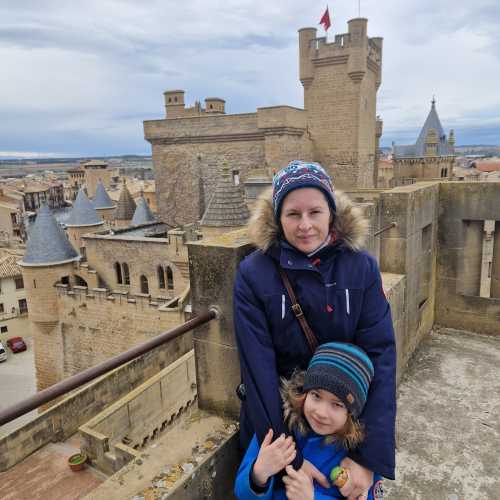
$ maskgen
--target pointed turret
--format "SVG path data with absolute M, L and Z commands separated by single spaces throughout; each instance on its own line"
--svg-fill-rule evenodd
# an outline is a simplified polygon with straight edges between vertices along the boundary
M 132 225 L 139 225 L 157 221 L 155 217 L 151 211 L 147 202 L 142 194 L 138 201 L 137 206 L 132 219 Z
M 136 204 L 131 195 L 128 189 L 124 179 L 123 185 L 114 215 L 114 221 L 117 226 L 128 226 L 133 218 L 136 208 Z
M 96 194 L 92 202 L 93 207 L 97 210 L 100 209 L 107 209 L 116 207 L 115 203 L 111 199 L 108 194 L 103 183 L 99 179 L 96 189 Z
M 114 214 L 116 207 L 115 202 L 110 198 L 103 183 L 99 179 L 96 189 L 96 194 L 92 202 L 92 204 L 101 218 L 105 221 L 109 221 L 113 220 Z
M 93 233 L 102 230 L 103 220 L 97 212 L 83 190 L 84 189 L 80 189 L 66 224 L 69 239 L 73 246 L 79 250 L 83 248 L 84 244 L 81 238 L 82 234 Z
M 201 221 L 202 230 L 205 235 L 219 234 L 225 232 L 245 226 L 249 218 L 249 211 L 244 199 L 242 190 L 240 185 L 236 185 L 232 178 L 232 174 L 228 165 L 225 162 L 220 170 L 219 177 L 215 190 Z
M 46 336 L 53 331 L 59 320 L 57 298 L 58 290 L 55 285 L 62 282 L 63 276 L 68 284 L 74 268 L 74 262 L 80 259 L 80 256 L 70 243 L 64 232 L 55 219 L 48 207 L 44 205 L 39 210 L 34 224 L 30 232 L 25 255 L 19 264 L 21 266 L 28 304 L 30 320 L 33 324 L 35 345 L 38 355 L 43 356 L 45 352 L 51 345 Z M 48 380 L 37 373 L 38 388 L 41 389 L 58 380 Z M 40 333 L 45 334 L 40 338 Z
M 56 265 L 77 260 L 79 259 L 79 255 L 68 240 L 63 230 L 57 222 L 48 206 L 43 205 L 37 213 L 35 222 L 29 234 L 25 255 L 20 263 L 21 266 L 45 266 Z
M 446 139 L 446 135 L 440 121 L 436 108 L 436 101 L 434 96 L 431 102 L 431 109 L 422 128 L 416 143 L 416 152 L 415 156 L 429 156 L 429 151 L 433 154 L 430 156 L 444 156 L 453 154 Z
M 87 197 L 83 189 L 80 189 L 66 224 L 68 227 L 77 226 L 75 227 L 87 226 L 102 225 L 103 221 L 96 211 L 93 205 Z

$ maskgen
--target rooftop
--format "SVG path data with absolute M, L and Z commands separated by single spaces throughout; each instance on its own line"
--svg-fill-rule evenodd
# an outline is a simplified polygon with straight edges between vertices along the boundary
M 19 256 L 13 255 L 7 255 L 0 258 L 0 278 L 5 278 L 18 276 L 22 274 L 21 270 L 17 264 L 18 259 L 19 261 Z
M 99 181 L 96 187 L 96 193 L 94 199 L 92 200 L 92 204 L 95 209 L 113 208 L 116 206 L 109 196 L 102 181 Z
M 132 221 L 132 225 L 139 225 L 156 221 L 155 217 L 151 211 L 147 202 L 143 196 L 141 196 L 137 203 L 136 209 L 133 215 Z
M 103 224 L 103 220 L 97 212 L 93 205 L 87 197 L 83 189 L 80 189 L 70 214 L 66 222 L 66 226 L 93 226 Z
M 52 214 L 51 210 L 44 204 L 38 211 L 36 218 L 30 232 L 26 248 L 26 252 L 22 260 L 21 265 L 30 266 L 39 266 L 55 264 L 74 261 L 80 259 L 79 255 L 70 243 L 64 231 L 57 222 Z

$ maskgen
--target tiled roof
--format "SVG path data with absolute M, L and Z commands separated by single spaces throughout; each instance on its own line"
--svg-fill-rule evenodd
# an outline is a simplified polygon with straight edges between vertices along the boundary
M 92 203 L 95 209 L 113 208 L 116 206 L 109 196 L 102 182 L 103 181 L 99 181 L 96 188 L 96 193 Z
M 18 276 L 22 274 L 20 267 L 16 264 L 20 257 L 13 255 L 8 255 L 0 258 L 0 278 L 5 278 Z
M 500 162 L 478 161 L 477 160 L 474 162 L 476 170 L 483 172 L 490 172 L 499 171 L 500 169 Z
M 249 218 L 249 211 L 244 199 L 242 190 L 240 185 L 235 185 L 233 181 L 230 169 L 225 163 L 221 169 L 215 190 L 201 221 L 201 226 L 214 227 L 236 227 L 246 225 Z
M 25 254 L 21 261 L 21 265 L 30 266 L 37 266 L 54 264 L 73 261 L 79 259 L 79 255 L 70 243 L 64 231 L 58 224 L 49 208 L 44 204 L 37 213 L 36 219 L 30 231 Z
M 87 197 L 82 189 L 80 189 L 70 214 L 66 223 L 67 226 L 91 226 L 103 224 L 103 220 L 98 214 L 90 201 Z
M 138 201 L 137 206 L 132 219 L 132 225 L 139 225 L 155 221 L 156 220 L 149 207 L 145 199 L 142 195 Z
M 121 190 L 120 196 L 117 203 L 117 207 L 114 214 L 114 220 L 132 220 L 136 209 L 136 204 L 131 195 L 125 183 L 123 183 L 122 192 Z

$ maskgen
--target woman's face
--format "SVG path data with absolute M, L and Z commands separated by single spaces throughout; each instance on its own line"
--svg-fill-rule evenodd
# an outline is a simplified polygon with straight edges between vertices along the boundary
M 307 421 L 314 432 L 320 435 L 332 435 L 342 430 L 346 424 L 348 413 L 345 406 L 335 395 L 328 391 L 321 389 L 315 389 L 309 391 L 306 396 L 303 409 L 304 415 Z
M 282 205 L 280 219 L 285 238 L 289 243 L 299 250 L 307 254 L 312 252 L 320 246 L 326 239 L 329 233 L 331 218 L 329 205 L 325 196 L 319 189 L 313 188 L 300 188 L 292 191 L 285 197 Z

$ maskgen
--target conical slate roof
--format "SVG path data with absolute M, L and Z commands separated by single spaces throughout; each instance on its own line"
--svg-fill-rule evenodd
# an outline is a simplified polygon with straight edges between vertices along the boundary
M 109 196 L 102 181 L 99 181 L 96 188 L 96 193 L 94 198 L 92 204 L 95 209 L 101 209 L 114 208 L 115 204 L 114 203 Z
M 132 225 L 138 225 L 145 224 L 150 222 L 154 222 L 156 220 L 147 203 L 147 202 L 143 196 L 141 196 L 138 201 L 138 203 L 132 219 Z
M 114 218 L 116 220 L 130 220 L 133 218 L 136 208 L 136 204 L 131 195 L 124 181 L 122 190 L 119 199 L 117 203 L 117 207 L 115 211 Z
M 411 157 L 424 157 L 425 153 L 426 141 L 429 130 L 433 128 L 436 132 L 438 140 L 437 145 L 437 155 L 442 156 L 453 155 L 454 153 L 452 148 L 448 142 L 443 128 L 436 110 L 435 99 L 433 99 L 431 105 L 431 109 L 421 130 L 418 138 L 416 144 L 412 145 L 394 145 L 393 150 L 394 156 L 398 158 Z
M 221 169 L 215 191 L 201 220 L 201 226 L 218 227 L 236 227 L 246 225 L 249 218 L 249 211 L 247 206 L 244 201 L 243 194 L 240 186 L 234 184 L 230 170 L 227 164 L 224 164 Z
M 47 206 L 43 205 L 38 211 L 35 222 L 32 227 L 27 244 L 26 253 L 19 265 L 28 267 L 32 266 L 53 265 L 78 260 L 80 256 L 70 243 L 63 230 L 59 225 Z
M 82 189 L 80 189 L 70 214 L 66 223 L 67 226 L 91 226 L 103 224 L 103 220 L 98 214 L 90 201 L 87 197 Z
M 435 99 L 433 99 L 431 105 L 431 109 L 417 140 L 416 145 L 416 156 L 425 156 L 425 147 L 427 135 L 430 129 L 434 129 L 436 131 L 438 139 L 438 156 L 450 155 L 454 153 L 450 149 L 447 139 L 436 110 Z

